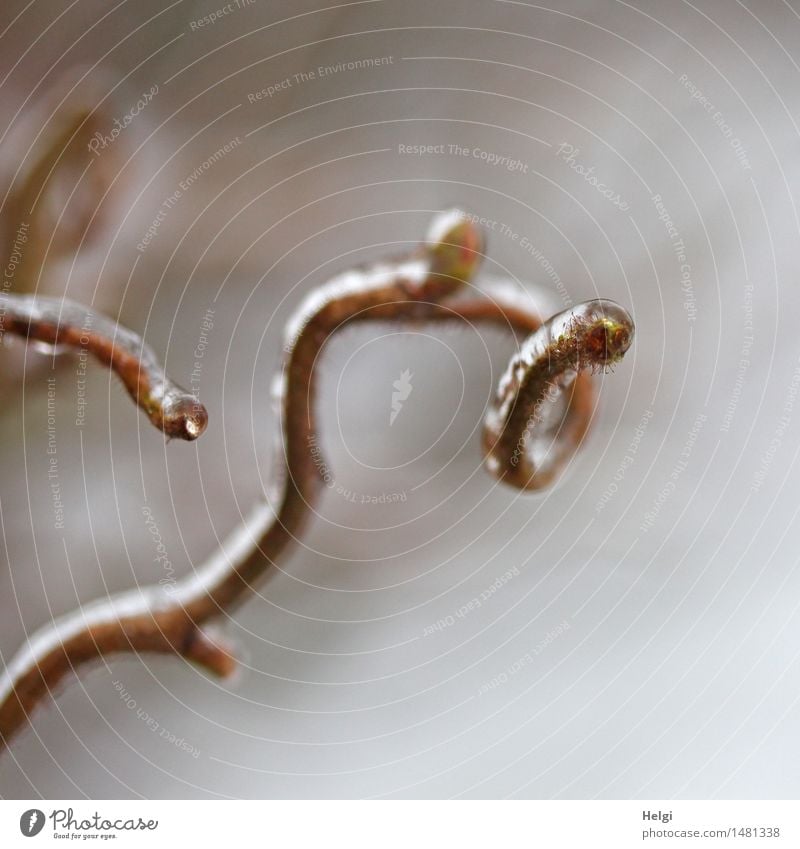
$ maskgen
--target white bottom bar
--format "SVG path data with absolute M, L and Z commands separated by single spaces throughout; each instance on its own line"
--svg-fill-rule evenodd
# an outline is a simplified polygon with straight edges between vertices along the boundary
M 36 846 L 36 842 L 83 843 L 161 847 L 208 846 L 226 849 L 255 846 L 299 847 L 408 849 L 415 846 L 508 849 L 537 847 L 575 849 L 587 847 L 679 846 L 690 847 L 800 847 L 800 804 L 788 801 L 637 801 L 401 801 L 358 802 L 168 801 L 40 801 L 0 801 L 0 846 Z

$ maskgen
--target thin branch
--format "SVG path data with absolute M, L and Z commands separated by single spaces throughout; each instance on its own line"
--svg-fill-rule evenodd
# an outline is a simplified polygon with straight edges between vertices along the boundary
M 152 350 L 134 333 L 90 309 L 66 299 L 23 296 L 0 293 L 0 341 L 9 334 L 57 348 L 69 348 L 88 351 L 101 363 L 115 372 L 136 404 L 147 414 L 151 423 L 169 436 L 194 441 L 205 429 L 208 418 L 205 408 L 194 396 L 171 381 L 165 374 Z

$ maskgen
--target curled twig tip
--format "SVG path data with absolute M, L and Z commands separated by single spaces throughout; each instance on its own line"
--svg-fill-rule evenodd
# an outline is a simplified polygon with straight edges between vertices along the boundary
M 557 314 L 545 322 L 526 341 L 511 361 L 499 384 L 497 393 L 486 417 L 483 440 L 487 467 L 494 476 L 520 489 L 535 490 L 549 485 L 580 445 L 589 425 L 590 415 L 585 398 L 575 391 L 579 374 L 584 369 L 606 369 L 623 357 L 633 340 L 634 325 L 629 313 L 613 301 L 599 299 L 585 302 Z

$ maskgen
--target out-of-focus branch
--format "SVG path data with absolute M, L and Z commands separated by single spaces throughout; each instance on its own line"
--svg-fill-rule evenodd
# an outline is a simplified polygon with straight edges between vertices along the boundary
M 80 244 L 89 245 L 103 224 L 110 200 L 124 182 L 117 173 L 130 147 L 122 137 L 100 155 L 91 154 L 90 143 L 96 134 L 107 132 L 112 125 L 109 94 L 114 84 L 110 76 L 96 69 L 85 79 L 81 80 L 81 69 L 74 69 L 64 75 L 33 102 L 22 107 L 3 141 L 2 173 L 0 177 L 0 245 L 3 249 L 4 265 L 12 273 L 4 275 L 4 291 L 31 294 L 39 290 L 38 280 L 47 276 L 47 270 L 60 260 L 72 258 Z

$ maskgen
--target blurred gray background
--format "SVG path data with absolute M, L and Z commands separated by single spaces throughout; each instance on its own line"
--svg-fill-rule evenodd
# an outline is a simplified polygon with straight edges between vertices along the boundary
M 245 659 L 236 681 L 220 683 L 179 659 L 142 656 L 108 660 L 69 682 L 0 760 L 0 793 L 5 797 L 797 797 L 800 635 L 798 562 L 800 295 L 796 281 L 800 155 L 800 5 L 794 2 L 512 2 L 508 0 L 199 3 L 5 2 L 0 22 L 3 168 L 13 170 L 40 127 L 25 118 L 73 73 L 110 131 L 154 85 L 157 94 L 95 158 L 87 152 L 52 193 L 55 227 L 67 226 L 75 203 L 89 204 L 103 226 L 74 256 L 56 257 L 38 279 L 36 289 L 93 302 L 146 336 L 177 381 L 189 384 L 207 310 L 214 310 L 197 387 L 212 416 L 209 430 L 196 444 L 166 444 L 103 369 L 89 365 L 84 424 L 76 426 L 77 360 L 58 362 L 14 346 L 3 354 L 24 364 L 5 393 L 0 419 L 2 548 L 0 651 L 5 662 L 34 629 L 85 601 L 165 577 L 142 508 L 150 510 L 177 576 L 200 564 L 255 500 L 272 473 L 269 381 L 279 361 L 282 327 L 306 293 L 340 270 L 416 245 L 434 211 L 457 204 L 493 222 L 485 270 L 565 304 L 603 295 L 628 306 L 637 320 L 636 344 L 614 374 L 598 378 L 600 400 L 591 437 L 557 486 L 535 497 L 498 486 L 480 467 L 481 414 L 514 343 L 502 334 L 462 328 L 363 326 L 334 341 L 322 366 L 321 441 L 336 477 L 303 544 L 244 607 L 221 625 Z M 55 434 L 64 526 L 59 529 L 48 474 L 47 377 L 56 378 Z M 414 390 L 390 426 L 392 383 L 408 368 Z M 148 245 L 141 240 L 166 203 L 169 207 Z M 413 145 L 444 145 L 423 156 L 404 151 Z M 197 168 L 196 180 L 170 204 L 168 200 Z M 103 165 L 110 178 L 86 186 Z

